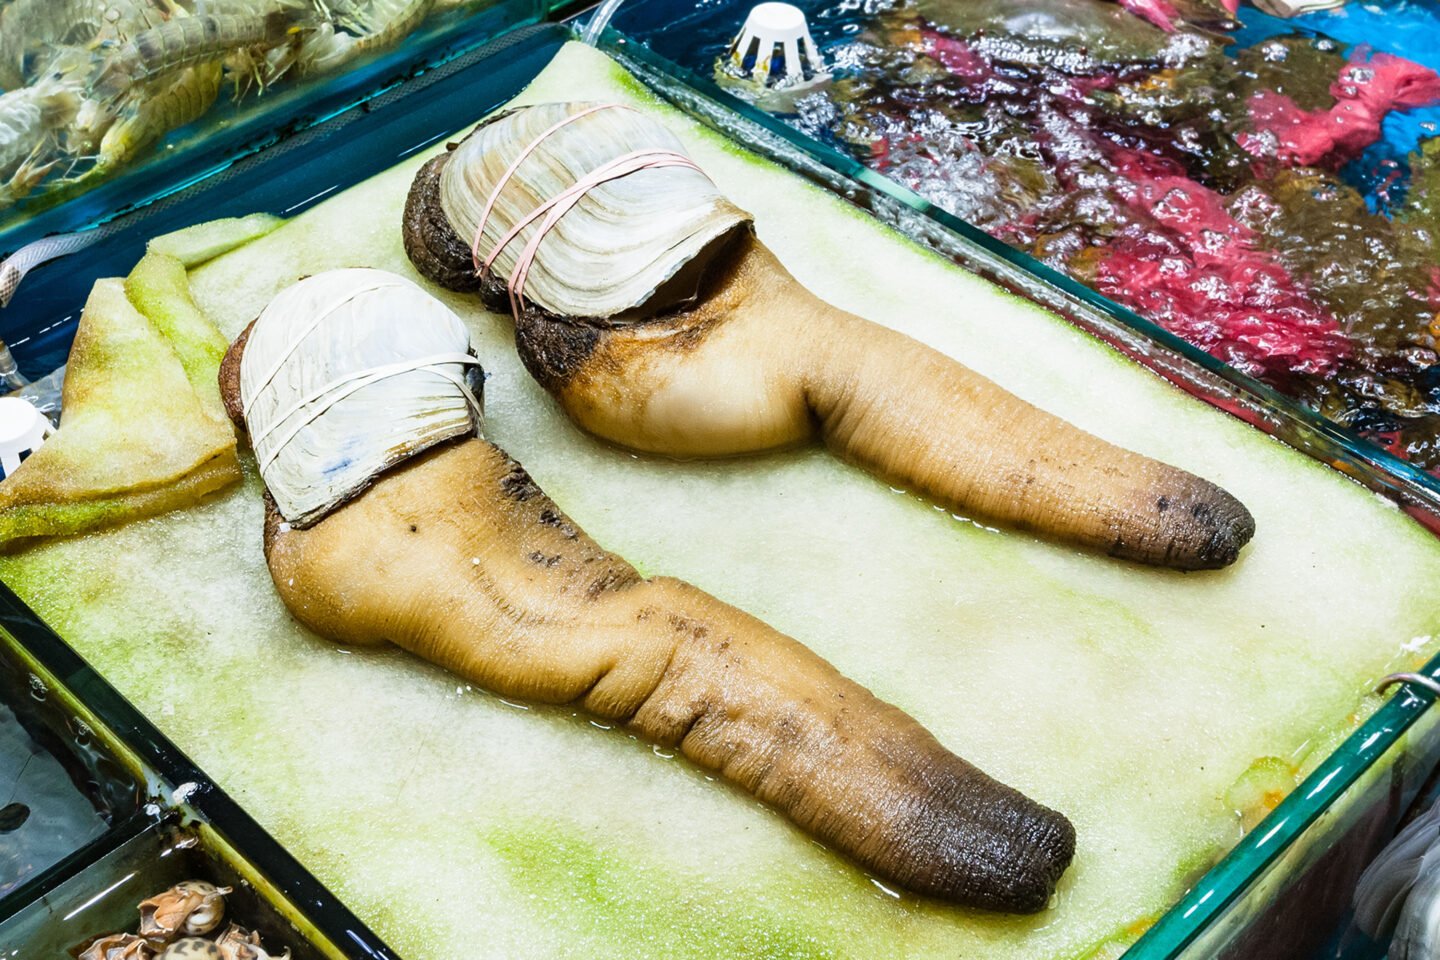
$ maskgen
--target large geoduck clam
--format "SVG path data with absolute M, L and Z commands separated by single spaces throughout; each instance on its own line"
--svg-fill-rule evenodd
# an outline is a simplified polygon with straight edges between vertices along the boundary
M 677 457 L 726 457 L 812 442 L 818 434 L 836 455 L 951 509 L 1143 563 L 1186 569 L 1218 568 L 1232 563 L 1255 530 L 1245 506 L 1220 487 L 1182 470 L 1109 444 L 1026 402 L 931 347 L 823 302 L 794 278 L 755 235 L 749 216 L 725 199 L 663 125 L 636 110 L 613 104 L 549 103 L 499 113 L 422 167 L 411 186 L 402 227 L 407 254 L 422 275 L 451 290 L 478 291 L 490 308 L 514 313 L 518 350 L 527 368 L 583 429 L 631 449 Z
M 503 696 L 575 706 L 669 748 L 745 789 L 885 881 L 951 902 L 1008 912 L 1042 910 L 1074 854 L 1075 833 L 1069 821 L 950 753 L 915 720 L 844 677 L 807 647 L 686 583 L 666 577 L 647 578 L 587 537 L 505 452 L 479 435 L 478 380 L 460 322 L 428 294 L 398 277 L 383 282 L 374 271 L 340 271 L 311 277 L 282 292 L 231 347 L 220 370 L 222 396 L 238 427 L 253 436 L 290 436 L 283 451 L 258 457 L 269 493 L 264 537 L 267 561 L 280 597 L 299 620 L 323 636 L 357 645 L 395 644 Z M 469 422 L 438 442 L 405 441 L 364 397 L 383 383 L 388 404 L 410 389 L 439 411 L 411 423 L 416 435 L 433 438 L 464 409 Z M 349 450 L 348 459 L 329 455 L 320 438 Z M 364 357 L 350 344 L 366 341 Z

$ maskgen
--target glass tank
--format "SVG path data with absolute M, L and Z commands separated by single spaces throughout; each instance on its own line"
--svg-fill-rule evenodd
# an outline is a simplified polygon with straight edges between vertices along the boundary
M 44 674 L 32 670 L 25 654 L 8 638 L 0 638 L 0 800 L 0 918 L 12 914 L 69 869 L 135 832 L 143 820 L 144 784 L 103 738 L 72 706 L 66 691 L 54 689 Z
M 1433 496 L 1440 414 L 1433 390 L 1436 372 L 1435 171 L 1440 169 L 1440 24 L 1432 5 L 1405 1 L 1359 3 L 1284 20 L 1245 2 L 1233 22 L 1217 2 L 1130 6 L 1136 10 L 1168 8 L 1189 17 L 1166 32 L 1106 1 L 953 4 L 941 1 L 803 3 L 816 44 L 833 76 L 823 83 L 757 85 L 744 52 L 729 51 L 751 5 L 633 0 L 619 9 L 613 26 L 678 67 L 688 79 L 739 112 L 768 114 L 800 135 L 779 134 L 794 146 L 1032 271 L 1039 264 L 1048 276 L 1149 340 L 1192 343 L 1234 382 L 1259 382 L 1348 435 L 1364 437 L 1367 458 Z
M 83 298 L 96 277 L 126 274 L 147 238 L 202 219 L 264 211 L 291 216 L 412 156 L 519 92 L 544 66 L 570 34 L 558 25 L 518 29 L 484 48 L 465 53 L 354 109 L 343 111 L 269 150 L 241 159 L 217 175 L 199 179 L 164 203 L 151 204 L 126 217 L 84 256 L 38 268 L 0 325 L 23 368 L 38 376 L 63 361 Z M 1320 762 L 1290 794 L 1150 928 L 1096 947 L 1091 957 L 1143 960 L 1220 955 L 1247 956 L 1268 939 L 1322 935 L 1297 920 L 1320 898 L 1342 910 L 1354 875 L 1382 843 L 1440 755 L 1440 736 L 1428 700 L 1400 688 Z M 654 90 L 703 122 L 833 190 L 923 244 L 1006 287 L 1059 312 L 1190 391 L 1287 441 L 1400 502 L 1422 522 L 1437 525 L 1439 497 L 1356 437 L 1088 291 L 955 220 L 838 152 L 816 147 L 794 130 L 736 101 L 613 33 L 603 46 Z M 66 686 L 95 718 L 90 726 L 113 730 L 169 784 L 197 784 L 185 796 L 219 840 L 200 832 L 200 848 L 239 851 L 292 906 L 278 911 L 296 924 L 298 915 L 337 946 L 338 954 L 387 956 L 380 945 L 282 849 L 71 651 L 7 589 L 0 593 L 1 621 L 30 657 Z M 131 851 L 174 848 L 173 823 L 148 823 L 115 846 L 98 876 L 124 876 Z M 611 895 L 597 879 L 585 873 L 586 895 Z M 1425 673 L 1440 676 L 1440 659 L 1425 665 Z M 56 898 L 79 897 L 68 886 Z
M 312 0 L 124 0 L 101 4 L 62 0 L 7 0 L 0 12 L 0 254 L 48 234 L 82 229 L 161 197 L 445 61 L 514 26 L 543 18 L 549 6 L 542 0 L 367 0 L 327 4 Z

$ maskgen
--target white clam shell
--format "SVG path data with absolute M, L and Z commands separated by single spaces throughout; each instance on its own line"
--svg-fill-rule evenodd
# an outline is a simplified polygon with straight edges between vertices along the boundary
M 684 166 L 647 168 L 590 188 L 541 240 L 523 292 L 526 300 L 558 316 L 605 319 L 644 304 L 657 288 L 719 238 L 750 220 L 750 216 L 729 202 L 701 171 Z M 479 250 L 482 260 L 517 223 L 546 201 L 557 196 L 609 162 L 639 150 L 652 148 L 685 154 L 680 141 L 655 119 L 631 109 L 611 105 L 570 122 L 543 139 L 504 183 L 484 227 Z M 507 170 L 540 135 L 561 120 L 599 104 L 572 101 L 519 108 L 482 126 L 454 150 L 440 178 L 440 203 L 453 229 L 468 244 L 472 243 L 486 204 Z M 541 226 L 536 221 L 523 229 L 498 255 L 491 270 L 507 282 L 527 242 Z
M 308 277 L 278 293 L 257 318 L 241 358 L 240 395 L 247 427 L 263 479 L 285 521 L 300 527 L 313 524 L 388 468 L 443 440 L 479 431 L 479 412 L 463 385 L 479 365 L 462 362 L 470 349 L 467 330 L 450 310 L 411 281 L 383 270 L 345 268 Z

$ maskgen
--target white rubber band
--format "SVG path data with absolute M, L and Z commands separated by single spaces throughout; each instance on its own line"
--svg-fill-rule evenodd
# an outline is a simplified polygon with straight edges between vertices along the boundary
M 447 365 L 480 366 L 479 360 L 467 354 L 442 354 L 356 371 L 331 381 L 295 403 L 250 442 L 256 453 L 262 475 L 279 454 L 304 428 L 317 419 L 337 403 L 367 386 L 385 379 L 414 371 L 431 373 L 456 384 L 479 422 L 483 422 L 483 404 L 476 398 L 462 376 L 440 368 Z M 280 439 L 262 453 L 261 444 L 277 426 L 304 410 L 305 406 L 315 406 Z
M 246 400 L 242 400 L 242 413 L 248 417 L 251 408 L 258 397 L 268 386 L 301 343 L 332 313 L 358 297 L 376 290 L 389 288 L 404 289 L 411 285 L 401 282 L 376 282 L 348 292 L 344 297 L 319 311 L 307 326 L 293 338 L 289 344 L 277 357 L 273 365 L 257 383 L 253 394 Z

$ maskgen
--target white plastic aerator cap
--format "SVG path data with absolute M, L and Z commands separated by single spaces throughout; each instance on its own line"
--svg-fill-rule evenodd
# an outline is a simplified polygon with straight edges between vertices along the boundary
M 798 7 L 782 2 L 763 2 L 751 9 L 739 34 L 730 47 L 730 59 L 734 69 L 742 77 L 768 87 L 814 86 L 829 79 L 829 74 L 811 36 L 805 15 Z
M 19 397 L 0 397 L 0 479 L 10 476 L 30 453 L 39 448 L 52 431 L 51 423 L 34 405 Z

